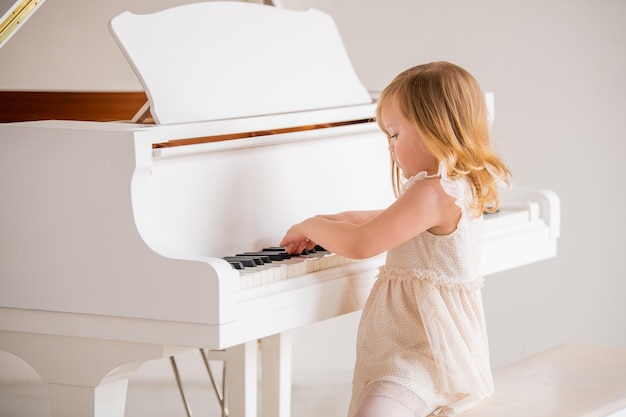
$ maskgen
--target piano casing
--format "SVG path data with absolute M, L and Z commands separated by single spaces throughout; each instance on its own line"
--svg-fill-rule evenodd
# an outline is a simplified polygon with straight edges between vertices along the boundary
M 288 369 L 288 341 L 283 335 L 291 329 L 361 309 L 385 255 L 242 289 L 239 274 L 222 257 L 278 244 L 288 226 L 313 214 L 384 207 L 393 201 L 387 142 L 374 121 L 375 105 L 354 74 L 331 19 L 318 11 L 292 12 L 254 4 L 210 2 L 172 9 L 168 12 L 192 17 L 184 22 L 193 28 L 237 16 L 248 24 L 275 27 L 298 16 L 298 25 L 307 35 L 295 47 L 332 43 L 332 54 L 314 53 L 315 70 L 281 85 L 281 80 L 299 67 L 276 39 L 293 32 L 277 31 L 264 47 L 284 60 L 269 64 L 257 50 L 258 65 L 271 76 L 280 106 L 266 115 L 268 95 L 249 93 L 255 83 L 267 87 L 257 69 L 251 68 L 241 101 L 250 100 L 239 115 L 236 106 L 220 110 L 220 95 L 212 98 L 217 104 L 204 106 L 206 95 L 232 93 L 240 78 L 198 73 L 207 89 L 188 97 L 189 111 L 168 110 L 168 92 L 160 90 L 174 77 L 164 69 L 152 78 L 148 77 L 160 52 L 134 51 L 125 37 L 145 16 L 123 14 L 112 22 L 113 33 L 147 91 L 155 124 L 42 121 L 0 125 L 0 192 L 3 198 L 0 221 L 0 349 L 13 353 L 31 365 L 48 385 L 53 416 L 123 416 L 127 379 L 143 362 L 198 348 L 225 351 L 232 377 L 231 416 L 256 415 L 256 340 L 266 340 L 268 364 L 278 362 Z M 551 191 L 514 187 L 503 195 L 503 210 L 485 221 L 482 272 L 486 275 L 555 256 L 560 220 L 558 197 Z M 332 89 L 344 88 L 347 92 L 326 108 L 307 98 L 306 88 L 293 92 L 293 83 L 319 76 L 320 68 L 326 71 L 311 88 L 318 91 L 326 78 Z M 264 401 L 264 415 L 289 415 L 288 377 L 265 380 L 276 399 Z M 165 11 L 155 15 L 159 26 L 173 17 Z M 208 71 L 216 59 L 193 62 Z M 152 33 L 148 23 L 140 31 Z M 293 101 L 293 112 L 284 102 Z

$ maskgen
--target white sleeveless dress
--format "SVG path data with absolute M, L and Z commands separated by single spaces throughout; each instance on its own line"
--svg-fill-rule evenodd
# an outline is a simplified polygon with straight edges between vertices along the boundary
M 415 410 L 425 403 L 434 416 L 446 416 L 465 411 L 493 393 L 493 383 L 489 360 L 488 345 L 481 294 L 482 278 L 479 274 L 482 217 L 475 218 L 467 206 L 467 197 L 472 194 L 465 180 L 451 181 L 447 177 L 441 165 L 437 174 L 445 191 L 454 198 L 461 209 L 461 216 L 456 230 L 448 235 L 440 236 L 425 232 L 388 251 L 385 265 L 380 268 L 377 280 L 363 310 L 357 338 L 357 357 L 353 380 L 353 393 L 348 416 L 354 415 L 366 397 L 376 395 L 390 397 Z M 401 193 L 427 176 L 425 171 L 405 181 L 401 188 Z

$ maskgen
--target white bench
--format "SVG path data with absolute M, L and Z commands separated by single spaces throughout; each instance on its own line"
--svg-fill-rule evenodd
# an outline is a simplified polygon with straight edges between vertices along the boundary
M 565 344 L 508 365 L 494 371 L 494 377 L 496 393 L 473 409 L 460 415 L 464 417 L 593 417 L 626 416 L 626 348 Z

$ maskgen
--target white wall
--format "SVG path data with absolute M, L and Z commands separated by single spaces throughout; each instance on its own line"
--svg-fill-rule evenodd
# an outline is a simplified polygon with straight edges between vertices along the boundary
M 515 184 L 554 189 L 562 201 L 562 233 L 558 258 L 489 277 L 483 291 L 494 367 L 567 341 L 626 346 L 626 268 L 623 163 L 626 152 L 626 136 L 623 126 L 626 92 L 626 25 L 626 3 L 621 0 L 510 0 L 440 1 L 408 0 L 371 1 L 367 0 L 282 0 L 284 6 L 295 10 L 313 6 L 334 16 L 357 71 L 365 85 L 372 90 L 382 89 L 396 73 L 411 65 L 434 60 L 448 60 L 464 66 L 475 75 L 485 90 L 496 93 L 495 143 L 513 170 Z M 183 0 L 110 0 L 104 1 L 48 0 L 0 52 L 0 89 L 47 90 L 140 90 L 140 86 L 107 31 L 106 22 L 121 11 L 148 12 L 180 4 Z M 358 313 L 295 331 L 294 355 L 295 379 L 326 372 L 349 374 L 352 367 L 354 339 Z M 15 378 L 18 366 L 5 356 L 0 356 L 0 377 Z M 140 372 L 147 376 L 162 375 L 161 364 L 150 364 Z

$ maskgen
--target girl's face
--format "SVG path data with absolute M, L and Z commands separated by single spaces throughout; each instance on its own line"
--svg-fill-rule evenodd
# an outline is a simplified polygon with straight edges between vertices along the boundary
M 434 156 L 427 150 L 419 133 L 402 115 L 398 109 L 395 100 L 391 99 L 383 108 L 381 113 L 382 123 L 389 135 L 389 149 L 396 163 L 401 170 L 404 177 L 409 178 L 417 174 L 422 171 L 426 171 L 430 174 L 436 173 L 438 168 L 438 162 Z

